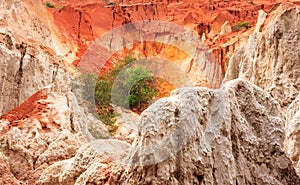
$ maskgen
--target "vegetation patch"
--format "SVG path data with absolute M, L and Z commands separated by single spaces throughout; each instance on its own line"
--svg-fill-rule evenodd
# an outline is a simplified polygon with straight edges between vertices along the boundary
M 250 23 L 246 21 L 247 22 L 238 22 L 237 25 L 233 26 L 232 29 L 232 30 L 236 32 L 246 28 L 247 29 L 251 27 Z
M 152 99 L 157 95 L 157 91 L 151 84 L 154 78 L 152 74 L 147 70 L 143 69 L 142 66 L 131 66 L 122 71 L 123 68 L 135 60 L 136 59 L 129 56 L 126 56 L 123 60 L 119 60 L 111 71 L 98 75 L 95 88 L 95 100 L 97 109 L 98 117 L 107 127 L 110 133 L 114 134 L 117 128 L 115 124 L 117 115 L 113 108 L 112 101 L 112 92 L 113 84 L 116 83 L 122 84 L 117 89 L 121 89 L 120 93 L 115 94 L 113 99 L 117 100 L 116 105 L 122 107 L 129 108 L 139 113 L 143 111 L 146 107 L 147 108 Z M 127 92 L 123 92 L 124 89 L 130 89 L 129 93 Z
M 132 65 L 132 62 L 137 59 L 127 56 L 123 59 L 117 61 L 113 69 L 107 72 L 100 72 L 98 76 L 94 74 L 82 75 L 77 80 L 81 82 L 83 91 L 81 93 L 84 102 L 89 102 L 93 103 L 95 101 L 97 113 L 97 117 L 104 123 L 111 135 L 114 135 L 118 127 L 115 123 L 117 119 L 118 113 L 114 111 L 114 105 L 129 109 L 139 114 L 143 111 L 155 100 L 161 97 L 168 96 L 171 91 L 175 88 L 165 80 L 158 77 L 153 76 L 149 70 L 143 68 L 143 63 L 139 63 L 139 65 Z M 98 129 L 90 126 L 89 130 L 93 135 L 101 138 L 106 137 L 97 132 Z M 75 84 L 75 89 L 79 89 L 78 88 Z M 94 91 L 94 95 L 90 93 Z
M 55 5 L 52 3 L 47 1 L 45 4 L 45 7 L 48 8 L 55 8 Z

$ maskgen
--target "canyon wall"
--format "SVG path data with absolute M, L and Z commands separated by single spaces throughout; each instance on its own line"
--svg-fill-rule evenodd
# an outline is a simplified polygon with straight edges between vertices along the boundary
M 75 157 L 52 165 L 44 171 L 38 184 L 116 184 L 259 184 L 299 184 L 300 180 L 296 172 L 299 172 L 298 157 L 298 139 L 299 105 L 299 76 L 297 72 L 299 68 L 299 51 L 297 50 L 299 42 L 299 31 L 298 24 L 293 24 L 299 21 L 299 8 L 291 4 L 284 4 L 279 6 L 271 13 L 267 15 L 261 12 L 261 22 L 245 48 L 241 48 L 232 58 L 222 87 L 216 91 L 204 88 L 184 88 L 173 91 L 170 97 L 161 99 L 144 111 L 139 118 L 137 136 L 131 145 L 118 140 L 101 140 L 82 146 Z
M 255 33 L 250 38 L 247 46 L 243 47 L 231 58 L 228 70 L 224 81 L 228 81 L 239 77 L 246 79 L 270 93 L 280 104 L 282 108 L 287 108 L 300 92 L 300 75 L 299 71 L 300 63 L 300 45 L 299 38 L 300 30 L 298 25 L 300 20 L 299 15 L 299 9 L 294 7 L 292 4 L 287 4 L 278 8 L 271 14 L 261 19 L 265 19 L 263 24 L 258 26 Z
M 292 4 L 274 5 L 268 2 L 263 8 L 260 3 L 255 4 L 247 11 L 248 5 L 233 1 L 228 2 L 216 1 L 212 4 L 197 2 L 158 1 L 154 3 L 126 2 L 96 3 L 92 0 L 83 2 L 78 0 L 71 2 L 66 0 L 53 1 L 55 8 L 46 8 L 43 1 L 7 1 L 1 1 L 0 24 L 0 68 L 1 74 L 0 85 L 1 89 L 0 100 L 0 184 L 62 184 L 184 184 L 299 184 L 299 146 L 298 142 L 300 65 L 299 46 L 299 7 Z M 203 54 L 212 54 L 217 58 L 211 66 L 222 65 L 221 74 L 227 72 L 221 88 L 214 90 L 203 87 L 183 88 L 174 90 L 170 97 L 160 99 L 143 112 L 139 118 L 131 113 L 122 113 L 133 119 L 119 118 L 118 122 L 127 122 L 125 126 L 121 124 L 116 139 L 112 139 L 106 128 L 84 108 L 72 85 L 75 76 L 74 69 L 70 64 L 79 59 L 94 40 L 109 29 L 127 22 L 149 18 L 172 21 L 193 30 L 199 35 L 203 35 L 203 41 L 210 51 Z M 230 25 L 258 16 L 257 27 L 228 34 L 228 23 L 224 24 L 226 16 L 233 18 Z M 35 17 L 41 11 L 50 17 L 39 19 Z M 235 3 L 241 10 L 230 9 L 221 12 Z M 172 53 L 176 59 L 176 51 L 165 46 L 167 53 Z M 146 53 L 151 53 L 154 46 L 147 42 L 149 49 Z M 136 49 L 142 52 L 143 45 L 137 44 Z M 33 10 L 34 4 L 45 9 Z M 124 55 L 122 51 L 114 57 L 119 58 Z M 266 9 L 258 14 L 253 13 L 260 9 Z M 98 11 L 103 12 L 103 17 L 97 16 Z M 227 61 L 233 55 L 227 69 Z M 251 25 L 257 21 L 252 18 Z M 216 83 L 222 83 L 219 77 Z M 189 12 L 196 7 L 200 8 Z M 77 59 L 72 55 L 76 53 Z M 216 13 L 207 14 L 211 11 Z
M 228 26 L 234 27 L 238 22 L 249 22 L 250 27 L 255 26 L 258 15 L 258 11 L 261 9 L 267 12 L 271 10 L 276 5 L 276 1 L 254 1 L 254 3 L 239 1 L 211 1 L 195 0 L 187 2 L 183 1 L 169 1 L 165 0 L 149 1 L 99 1 L 91 0 L 83 2 L 81 1 L 62 1 L 52 0 L 54 8 L 48 8 L 48 12 L 52 17 L 52 23 L 58 31 L 57 35 L 63 43 L 67 44 L 71 52 L 75 52 L 78 58 L 71 62 L 76 66 L 81 58 L 94 41 L 98 39 L 102 34 L 126 24 L 141 21 L 155 20 L 156 21 L 165 21 L 180 25 L 197 33 L 200 38 L 204 38 L 206 46 L 210 49 L 214 56 L 218 65 L 222 66 L 222 72 L 221 77 L 225 75 L 229 59 L 234 52 L 241 45 L 247 42 L 248 36 L 252 33 L 253 29 L 248 31 L 244 29 L 233 31 L 224 32 L 222 29 L 223 24 L 227 21 Z M 150 46 L 141 42 L 139 47 L 135 47 L 139 53 L 151 53 L 151 50 L 161 50 L 160 45 L 154 45 Z M 204 61 L 208 63 L 211 61 Z
M 41 173 L 52 163 L 73 157 L 80 144 L 95 139 L 89 132 L 88 124 L 96 124 L 104 137 L 109 137 L 109 134 L 100 121 L 88 114 L 80 107 L 76 97 L 72 92 L 72 82 L 71 73 L 73 70 L 60 56 L 55 43 L 52 37 L 52 32 L 44 22 L 34 17 L 29 11 L 25 2 L 21 1 L 1 1 L 0 27 L 0 90 L 0 133 L 1 137 L 0 142 L 0 158 L 1 162 L 0 173 L 0 184 L 35 184 L 39 178 Z

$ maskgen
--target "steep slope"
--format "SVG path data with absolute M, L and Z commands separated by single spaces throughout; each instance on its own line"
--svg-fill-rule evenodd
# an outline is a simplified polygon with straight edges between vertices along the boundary
M 300 22 L 300 8 L 290 4 L 286 4 L 277 8 L 272 14 L 266 15 L 262 14 L 261 19 L 257 22 L 262 22 L 256 28 L 254 35 L 250 37 L 248 45 L 242 48 L 231 58 L 228 70 L 224 82 L 238 77 L 246 79 L 259 86 L 272 95 L 279 103 L 285 115 L 285 140 L 284 144 L 286 152 L 292 161 L 297 173 L 300 174 L 299 161 L 299 119 L 300 73 L 299 71 L 300 67 L 300 30 L 299 26 Z
M 149 1 L 142 1 L 138 0 L 132 1 L 98 1 L 94 0 L 84 1 L 60 1 L 54 0 L 50 1 L 54 8 L 47 8 L 49 13 L 53 15 L 51 19 L 59 32 L 58 37 L 69 46 L 71 52 L 76 52 L 77 58 L 74 62 L 75 66 L 96 38 L 97 39 L 103 34 L 125 24 L 140 21 L 151 20 L 171 22 L 182 26 L 196 32 L 201 37 L 205 38 L 205 43 L 212 51 L 218 64 L 222 66 L 222 77 L 225 73 L 229 59 L 233 53 L 239 46 L 247 41 L 249 35 L 253 30 L 242 29 L 239 31 L 231 31 L 220 34 L 223 25 L 227 20 L 229 26 L 233 27 L 239 22 L 249 22 L 250 26 L 255 26 L 259 10 L 262 9 L 268 12 L 280 1 L 223 1 L 219 0 L 213 1 L 204 0 L 182 1 L 165 0 Z M 138 52 L 140 48 L 145 48 L 150 51 L 161 50 L 160 45 L 148 45 L 144 46 L 144 43 L 140 43 L 140 46 L 135 48 Z M 49 1 L 42 1 L 45 3 Z
M 66 83 L 70 83 L 70 78 L 65 70 L 66 66 L 59 56 L 57 56 L 55 49 L 54 43 L 51 36 L 51 32 L 39 19 L 35 18 L 30 14 L 23 1 L 1 1 L 0 6 L 1 10 L 0 19 L 1 26 L 0 33 L 0 69 L 1 73 L 0 86 L 0 114 L 4 113 L 18 105 L 38 90 L 45 86 L 55 82 L 61 87 L 64 87 Z
M 267 93 L 261 89 L 243 80 L 235 80 L 225 84 L 221 90 L 211 90 L 200 88 L 179 89 L 173 92 L 169 98 L 162 99 L 143 112 L 138 123 L 139 128 L 137 137 L 132 146 L 116 140 L 101 140 L 82 147 L 74 158 L 54 164 L 44 171 L 40 179 L 40 184 L 85 184 L 89 183 L 98 184 L 214 184 L 299 184 L 300 180 L 283 150 L 284 124 L 278 103 Z
M 224 81 L 226 81 L 240 77 L 248 80 L 270 93 L 280 104 L 282 108 L 287 108 L 297 96 L 300 90 L 300 54 L 300 25 L 299 7 L 291 4 L 285 4 L 279 7 L 265 18 L 262 16 L 262 24 L 257 26 L 255 33 L 251 36 L 247 45 L 236 52 L 236 54 L 231 58 L 227 73 Z
M 70 15 L 77 14 L 83 22 L 76 33 L 65 21 L 60 23 L 61 32 L 53 33 L 56 28 L 45 25 L 48 20 L 41 20 L 31 17 L 30 11 L 40 12 L 29 6 L 37 3 L 39 8 L 45 5 L 39 1 L 1 1 L 0 6 L 4 11 L 0 13 L 0 69 L 1 73 L 0 114 L 0 184 L 79 184 L 239 184 L 300 184 L 299 173 L 299 82 L 299 7 L 288 3 L 277 7 L 268 15 L 261 10 L 256 30 L 241 31 L 242 36 L 232 40 L 230 35 L 216 36 L 219 31 L 225 33 L 224 16 L 239 16 L 240 10 L 220 14 L 209 14 L 216 21 L 201 25 L 199 16 L 195 10 L 185 16 L 184 12 L 192 6 L 196 6 L 197 2 L 184 3 L 171 1 L 129 5 L 133 2 L 119 2 L 115 17 L 120 22 L 140 17 L 145 18 L 149 16 L 156 18 L 165 8 L 176 7 L 179 12 L 173 12 L 176 21 L 196 30 L 198 34 L 205 32 L 208 39 L 204 40 L 211 46 L 223 43 L 222 39 L 228 41 L 220 51 L 217 47 L 213 52 L 219 57 L 217 61 L 223 61 L 225 55 L 234 53 L 235 47 L 246 42 L 249 34 L 254 31 L 247 46 L 236 52 L 230 63 L 223 86 L 220 90 L 212 90 L 205 88 L 185 88 L 175 90 L 170 97 L 161 99 L 143 112 L 138 122 L 138 131 L 134 128 L 128 132 L 119 132 L 122 139 L 129 143 L 113 139 L 96 140 L 90 132 L 90 128 L 98 130 L 101 138 L 110 137 L 100 121 L 95 119 L 83 109 L 75 90 L 71 88 L 72 84 L 70 74 L 71 69 L 58 54 L 64 53 L 66 46 L 80 57 L 81 49 L 88 46 L 93 39 L 82 25 L 90 26 L 84 17 L 94 11 L 87 11 L 96 8 L 109 12 L 112 4 L 103 10 L 103 3 L 94 6 L 93 0 L 87 1 L 80 7 L 81 1 L 60 0 L 62 7 L 42 9 L 54 16 L 53 22 L 62 14 Z M 223 9 L 235 2 L 225 2 L 218 5 Z M 215 25 L 210 35 L 206 32 L 210 24 Z M 194 25 L 186 24 L 195 22 L 200 25 L 198 31 Z M 61 43 L 54 40 L 52 33 L 61 39 Z M 131 16 L 123 14 L 122 7 L 126 13 L 132 11 Z M 206 9 L 214 9 L 214 6 L 207 5 Z M 253 11 L 262 7 L 255 5 Z M 273 7 L 272 3 L 267 3 L 269 8 Z M 222 63 L 224 73 L 227 67 Z M 136 6 L 143 11 L 135 10 Z M 78 21 L 75 16 L 74 23 Z
M 286 112 L 286 116 L 285 137 L 284 146 L 287 154 L 293 163 L 293 164 L 298 175 L 300 176 L 300 147 L 299 143 L 300 139 L 299 129 L 300 123 L 300 92 L 297 97 L 291 104 L 288 108 Z
M 58 51 L 52 37 L 52 33 L 42 21 L 33 17 L 24 1 L 17 0 L 15 1 L 1 1 L 0 28 L 0 111 L 0 156 L 1 164 L 0 168 L 1 172 L 0 184 L 35 184 L 43 170 L 51 164 L 55 162 L 73 157 L 81 144 L 94 139 L 88 130 L 89 124 L 97 124 L 104 138 L 110 136 L 99 120 L 95 119 L 88 114 L 80 107 L 76 97 L 71 91 L 72 87 L 71 73 L 72 69 L 62 58 L 58 56 Z
M 81 147 L 75 157 L 52 165 L 44 171 L 39 180 L 39 184 L 85 184 L 89 183 L 98 184 L 285 184 L 299 184 L 300 180 L 298 175 L 299 171 L 298 125 L 299 119 L 299 55 L 299 28 L 297 23 L 299 19 L 299 8 L 291 4 L 284 4 L 279 6 L 270 14 L 260 13 L 259 23 L 247 46 L 238 51 L 231 60 L 224 84 L 220 90 L 212 90 L 204 88 L 185 88 L 174 90 L 170 97 L 159 100 L 143 112 L 139 118 L 137 136 L 132 145 L 116 140 L 99 140 Z M 286 93 L 285 97 L 282 93 Z

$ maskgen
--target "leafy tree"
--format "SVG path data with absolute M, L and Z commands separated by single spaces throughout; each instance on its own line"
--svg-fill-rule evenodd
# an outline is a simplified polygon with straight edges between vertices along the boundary
M 142 68 L 142 66 L 132 66 L 122 71 L 125 66 L 135 60 L 134 58 L 127 56 L 123 60 L 119 60 L 115 65 L 113 69 L 109 71 L 104 73 L 104 72 L 97 76 L 94 74 L 82 75 L 77 79 L 80 84 L 75 84 L 74 90 L 80 91 L 83 96 L 84 101 L 89 102 L 94 98 L 96 105 L 98 117 L 107 127 L 111 134 L 112 134 L 116 131 L 117 127 L 115 124 L 117 114 L 114 111 L 112 104 L 112 99 L 111 94 L 114 83 L 118 81 L 120 85 L 118 88 L 122 91 L 113 96 L 119 101 L 115 102 L 118 106 L 122 106 L 128 108 L 134 108 L 140 113 L 158 93 L 152 84 L 154 79 L 153 75 L 149 71 Z M 97 128 L 90 129 L 96 136 Z M 92 95 L 93 92 L 95 92 L 95 96 Z M 121 92 L 125 89 L 127 91 Z
M 127 77 L 125 83 L 124 81 L 124 86 L 126 86 L 126 89 L 130 89 L 129 95 L 126 99 L 126 103 L 128 103 L 130 107 L 134 107 L 141 108 L 142 104 L 146 104 L 146 105 L 151 101 L 153 97 L 157 95 L 157 91 L 154 89 L 150 87 L 150 85 L 153 81 L 153 75 L 148 71 L 144 69 L 140 66 L 139 66 L 135 68 L 128 68 L 125 73 Z

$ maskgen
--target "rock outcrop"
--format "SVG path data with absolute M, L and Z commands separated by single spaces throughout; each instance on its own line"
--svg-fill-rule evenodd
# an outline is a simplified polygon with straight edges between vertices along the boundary
M 3 185 L 18 185 L 22 184 L 22 182 L 16 179 L 14 175 L 12 174 L 11 170 L 13 167 L 13 165 L 6 160 L 6 159 L 0 151 L 0 175 L 1 173 L 0 179 L 0 183 Z M 3 141 L 1 141 L 0 148 L 2 147 Z
M 40 179 L 40 184 L 84 184 L 88 183 L 99 184 L 109 183 L 114 184 L 233 184 L 299 184 L 300 180 L 292 166 L 283 149 L 284 129 L 284 123 L 279 105 L 268 93 L 246 81 L 238 79 L 226 83 L 221 90 L 210 90 L 202 88 L 186 88 L 175 90 L 169 98 L 161 99 L 142 113 L 138 124 L 139 128 L 137 137 L 132 146 L 117 141 L 101 140 L 98 144 L 92 143 L 88 146 L 83 146 L 74 158 L 54 164 L 45 170 Z
M 265 19 L 263 24 L 259 24 L 257 30 L 250 38 L 247 46 L 242 48 L 231 58 L 225 79 L 226 81 L 240 77 L 248 80 L 270 93 L 280 104 L 282 108 L 286 109 L 297 96 L 300 90 L 300 54 L 299 56 L 300 50 L 300 12 L 299 8 L 291 4 L 285 4 L 279 7 L 265 18 L 262 15 L 262 19 Z
M 39 19 L 32 17 L 22 0 L 17 1 L 1 1 L 0 6 L 1 10 L 0 19 L 0 72 L 1 70 L 0 77 L 0 114 L 2 114 L 17 106 L 37 91 L 50 84 L 57 83 L 59 87 L 64 88 L 66 84 L 70 84 L 70 77 L 66 70 L 66 66 L 62 60 L 57 55 L 55 51 L 55 43 L 52 41 L 51 32 Z
M 300 153 L 300 143 L 299 145 L 300 137 L 299 131 L 300 127 L 300 93 L 297 97 L 291 104 L 288 108 L 286 112 L 286 116 L 285 135 L 285 139 L 284 146 L 287 154 L 293 163 L 295 169 L 299 176 L 300 176 L 300 157 L 299 159 Z
M 0 77 L 0 156 L 1 164 L 0 169 L 1 173 L 0 184 L 35 184 L 39 178 L 41 173 L 52 163 L 73 157 L 80 145 L 95 138 L 89 132 L 90 126 L 94 124 L 98 125 L 98 132 L 109 138 L 109 134 L 100 121 L 85 113 L 85 110 L 80 107 L 76 97 L 71 91 L 72 86 L 71 69 L 62 58 L 58 56 L 55 44 L 52 38 L 51 32 L 44 23 L 34 17 L 30 14 L 25 2 L 18 0 L 16 1 L 1 1 L 0 4 L 1 11 L 0 16 Z
M 208 47 L 213 49 L 213 53 L 217 63 L 222 66 L 222 77 L 225 74 L 229 59 L 235 50 L 238 49 L 243 40 L 248 38 L 252 31 L 248 32 L 244 30 L 232 33 L 225 36 L 219 34 L 222 26 L 227 20 L 233 27 L 239 22 L 249 22 L 251 26 L 255 26 L 259 9 L 269 12 L 279 1 L 254 1 L 250 3 L 246 1 L 223 1 L 219 0 L 211 1 L 198 0 L 184 1 L 165 0 L 147 1 L 136 0 L 130 1 L 119 0 L 114 2 L 93 0 L 85 1 L 51 0 L 52 4 L 55 8 L 47 8 L 51 18 L 50 18 L 60 34 L 57 34 L 63 42 L 67 44 L 72 51 L 76 52 L 78 58 L 74 61 L 74 65 L 76 65 L 87 49 L 90 47 L 94 40 L 98 39 L 101 35 L 109 31 L 125 24 L 140 21 L 150 20 L 171 22 L 197 32 L 199 36 L 206 35 L 206 43 Z M 157 50 L 161 50 L 161 46 L 156 44 L 151 46 L 151 44 L 144 46 L 143 42 L 137 50 L 143 53 L 145 48 L 149 52 Z M 239 36 L 243 33 L 242 37 Z
M 81 6 L 82 1 L 54 1 L 54 8 L 44 6 L 44 1 L 1 1 L 0 24 L 0 93 L 0 184 L 80 185 L 85 184 L 248 184 L 300 184 L 300 147 L 299 143 L 300 105 L 300 57 L 300 29 L 300 9 L 292 4 L 276 5 L 271 13 L 260 11 L 259 15 L 255 14 L 259 9 L 271 10 L 273 3 L 267 3 L 263 8 L 260 3 L 253 5 L 249 11 L 226 8 L 235 4 L 243 10 L 251 5 L 234 1 L 226 2 L 220 1 L 208 2 L 201 8 L 197 2 L 158 1 L 154 3 L 125 1 L 95 3 L 94 0 L 87 1 Z M 227 72 L 223 86 L 216 90 L 205 88 L 183 88 L 174 90 L 170 97 L 160 99 L 143 112 L 140 117 L 131 112 L 121 112 L 117 122 L 120 126 L 113 139 L 99 120 L 94 117 L 81 107 L 84 103 L 77 94 L 81 89 L 72 88 L 72 69 L 65 60 L 68 56 L 62 48 L 64 44 L 79 57 L 94 39 L 112 27 L 150 17 L 157 20 L 170 20 L 190 28 L 204 37 L 203 41 L 212 48 L 211 52 L 197 52 L 198 58 L 208 58 L 219 55 L 214 63 L 204 63 L 205 68 L 209 69 L 206 75 L 219 78 L 210 86 L 218 87 L 223 73 Z M 259 17 L 256 27 L 236 33 L 230 31 L 230 25 L 257 16 Z M 51 23 L 55 24 L 59 29 L 45 25 L 46 20 L 33 18 L 28 11 L 33 11 L 31 5 L 45 8 L 39 11 L 46 13 Z M 137 49 L 149 47 L 145 54 L 157 54 L 153 47 L 164 47 L 149 42 L 135 45 Z M 164 46 L 166 52 L 176 58 L 177 51 L 168 46 Z M 227 11 L 212 13 L 209 19 L 199 14 L 222 9 Z M 235 52 L 236 49 L 248 41 L 248 36 L 253 30 L 255 34 L 250 37 L 248 45 Z M 191 60 L 190 75 L 198 75 L 193 67 L 197 62 Z M 234 53 L 227 71 L 225 59 Z M 104 14 L 104 20 L 93 19 L 99 12 Z M 224 24 L 226 16 L 233 17 L 234 21 Z M 102 28 L 96 26 L 113 20 L 113 24 L 107 24 Z M 201 10 L 182 13 L 199 6 Z M 63 18 L 72 18 L 68 24 Z M 58 53 L 64 53 L 64 57 L 57 57 Z M 121 52 L 114 57 L 123 56 Z M 250 20 L 253 26 L 256 20 Z M 24 28 L 24 33 L 17 32 Z M 222 65 L 221 70 L 215 68 Z M 55 42 L 58 37 L 61 41 Z
M 80 146 L 87 142 L 95 139 L 89 131 L 93 124 L 100 126 L 102 125 L 100 121 L 90 119 L 79 106 L 74 95 L 70 92 L 56 92 L 54 87 L 44 89 L 39 91 L 29 98 L 19 106 L 0 117 L 1 153 L 11 165 L 10 172 L 19 180 L 27 184 L 34 184 L 39 178 L 42 172 L 50 165 L 56 162 L 73 157 Z M 109 137 L 107 130 L 103 127 L 97 131 L 105 137 Z
M 267 14 L 261 11 L 258 22 L 256 26 L 254 34 L 250 37 L 248 45 L 242 48 L 231 58 L 227 73 L 224 81 L 226 81 L 240 77 L 248 80 L 262 88 L 278 101 L 284 113 L 285 127 L 285 140 L 284 144 L 286 152 L 293 164 L 298 174 L 300 174 L 299 151 L 300 151 L 299 142 L 299 114 L 300 104 L 299 100 L 300 84 L 300 54 L 300 30 L 299 26 L 300 22 L 300 8 L 290 4 L 286 4 L 280 6 L 270 14 Z

